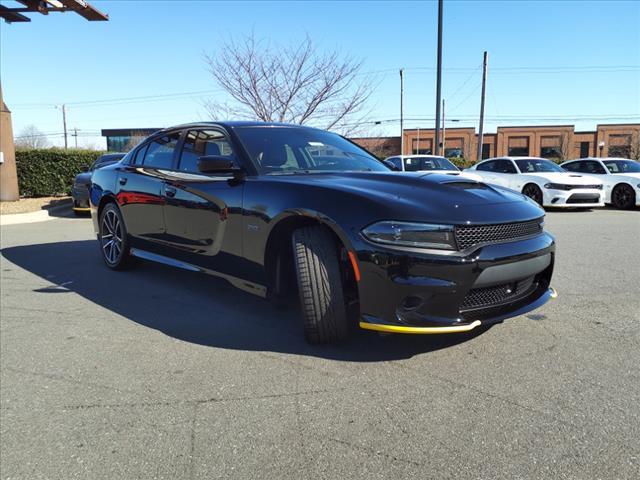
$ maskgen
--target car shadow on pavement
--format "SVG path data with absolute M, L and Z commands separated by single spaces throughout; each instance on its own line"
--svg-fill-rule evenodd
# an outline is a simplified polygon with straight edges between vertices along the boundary
M 50 285 L 33 290 L 35 295 L 70 295 L 74 292 L 94 303 L 140 325 L 158 330 L 176 339 L 201 345 L 237 350 L 268 351 L 312 356 L 336 360 L 359 362 L 387 361 L 407 358 L 463 343 L 480 335 L 483 331 L 452 335 L 381 335 L 356 329 L 348 343 L 328 346 L 310 346 L 304 340 L 297 306 L 279 310 L 266 300 L 242 291 L 217 278 L 148 262 L 141 262 L 132 270 L 120 272 L 111 271 L 105 267 L 99 255 L 97 241 L 87 240 L 10 247 L 2 250 L 2 255 L 12 263 L 46 280 Z

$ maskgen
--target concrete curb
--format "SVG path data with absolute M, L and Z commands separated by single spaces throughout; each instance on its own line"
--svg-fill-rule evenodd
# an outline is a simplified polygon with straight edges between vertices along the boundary
M 0 215 L 0 226 L 4 226 L 40 222 L 51 220 L 58 218 L 65 218 L 62 216 L 56 216 L 55 214 L 69 210 L 71 213 L 71 201 L 45 210 L 40 210 L 33 212 L 13 214 L 8 214 Z

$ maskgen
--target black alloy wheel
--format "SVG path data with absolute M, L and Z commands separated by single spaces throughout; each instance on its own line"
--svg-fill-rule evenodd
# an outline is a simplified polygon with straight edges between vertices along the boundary
M 99 241 L 103 259 L 108 267 L 116 270 L 125 268 L 130 265 L 131 261 L 127 239 L 126 229 L 120 212 L 117 206 L 112 203 L 108 203 L 104 208 L 101 214 L 100 221 L 100 228 Z
M 635 193 L 630 185 L 624 184 L 618 184 L 612 192 L 612 202 L 616 208 L 623 209 L 630 209 L 635 203 Z
M 523 188 L 522 193 L 533 200 L 542 207 L 543 200 L 543 196 L 542 192 L 538 186 L 534 184 L 528 184 Z

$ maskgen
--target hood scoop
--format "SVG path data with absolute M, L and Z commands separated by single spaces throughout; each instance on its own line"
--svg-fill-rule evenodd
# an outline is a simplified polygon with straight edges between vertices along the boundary
M 456 180 L 440 182 L 442 183 L 440 184 L 455 188 L 467 190 L 472 189 L 483 189 L 488 190 L 489 188 L 488 186 L 482 183 L 471 180 L 462 180 L 456 179 Z

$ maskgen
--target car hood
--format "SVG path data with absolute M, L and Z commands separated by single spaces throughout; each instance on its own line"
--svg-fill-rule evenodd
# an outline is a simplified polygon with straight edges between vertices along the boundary
M 75 178 L 75 183 L 78 184 L 87 184 L 85 185 L 91 184 L 91 172 L 85 172 L 78 174 Z
M 532 173 L 526 173 L 522 175 L 541 178 L 550 182 L 555 183 L 571 185 L 589 185 L 600 184 L 603 182 L 595 178 L 574 173 L 564 172 L 534 172 Z
M 499 223 L 536 218 L 541 216 L 545 213 L 526 197 L 518 192 L 472 180 L 458 173 L 449 174 L 410 172 L 345 172 L 333 173 L 266 177 L 303 185 L 309 187 L 343 192 L 364 200 L 363 204 L 375 203 L 379 214 L 398 220 L 403 219 L 441 221 L 456 223 L 494 222 Z M 338 197 L 332 196 L 327 190 L 326 195 L 327 201 L 341 201 Z M 502 205 L 509 208 L 495 208 Z

